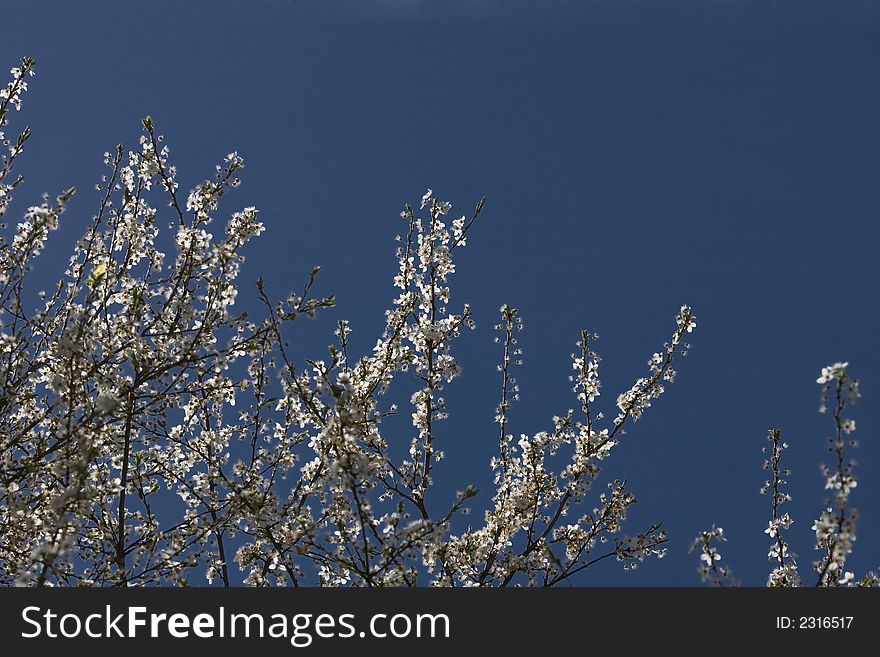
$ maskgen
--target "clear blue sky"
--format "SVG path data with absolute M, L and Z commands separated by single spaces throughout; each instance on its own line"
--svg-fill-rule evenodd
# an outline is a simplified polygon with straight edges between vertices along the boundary
M 242 186 L 226 209 L 257 204 L 268 231 L 250 251 L 243 280 L 264 277 L 277 295 L 299 286 L 313 264 L 322 264 L 321 291 L 338 295 L 338 309 L 300 334 L 301 356 L 322 353 L 336 318 L 352 320 L 356 347 L 372 347 L 390 297 L 399 209 L 430 186 L 465 212 L 484 194 L 489 199 L 454 279 L 454 302 L 472 304 L 479 329 L 462 337 L 457 349 L 465 375 L 447 391 L 452 417 L 441 429 L 449 459 L 438 473 L 439 485 L 453 490 L 472 483 L 488 491 L 488 461 L 496 447 L 493 409 L 499 397 L 492 326 L 502 302 L 520 307 L 525 322 L 521 404 L 513 409 L 514 432 L 534 433 L 575 403 L 569 390 L 570 352 L 582 326 L 600 333 L 605 408 L 645 370 L 645 361 L 670 334 L 679 304 L 690 303 L 700 318 L 691 353 L 665 397 L 631 429 L 604 474 L 627 478 L 640 501 L 626 524 L 630 533 L 660 519 L 672 536 L 669 556 L 629 574 L 604 563 L 579 584 L 697 584 L 696 559 L 686 551 L 697 531 L 717 521 L 729 535 L 723 558 L 745 584 L 765 583 L 769 501 L 758 494 L 767 427 L 779 427 L 790 444 L 792 541 L 805 574 L 813 557 L 811 525 L 823 505 L 823 481 L 818 470 L 831 420 L 817 414 L 820 366 L 845 359 L 863 382 L 863 401 L 856 409 L 860 482 L 852 501 L 862 514 L 852 566 L 857 575 L 880 564 L 880 370 L 877 243 L 880 200 L 880 4 L 864 2 L 422 2 L 411 0 L 355 3 L 252 0 L 233 2 L 16 2 L 0 9 L 0 60 L 7 69 L 24 53 L 39 60 L 25 112 L 34 133 L 19 167 L 28 176 L 15 208 L 73 184 L 81 188 L 42 264 L 52 279 L 96 206 L 102 153 L 118 143 L 135 144 L 142 116 L 149 113 L 167 137 L 184 189 L 210 175 L 214 163 L 233 148 L 247 157 Z

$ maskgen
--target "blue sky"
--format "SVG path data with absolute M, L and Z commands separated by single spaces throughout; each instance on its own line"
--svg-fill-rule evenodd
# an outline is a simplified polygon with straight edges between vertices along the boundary
M 185 189 L 204 178 L 230 149 L 246 156 L 243 185 L 226 209 L 257 204 L 268 232 L 250 250 L 242 279 L 264 278 L 277 296 L 299 287 L 313 264 L 323 265 L 319 291 L 337 294 L 338 308 L 296 336 L 303 356 L 322 353 L 336 318 L 351 319 L 355 347 L 371 348 L 393 293 L 394 245 L 401 206 L 431 187 L 465 213 L 485 194 L 488 202 L 454 276 L 453 304 L 471 303 L 479 329 L 462 337 L 456 349 L 465 373 L 447 392 L 452 416 L 441 434 L 449 459 L 438 473 L 439 485 L 455 491 L 470 483 L 488 491 L 488 460 L 496 448 L 493 410 L 499 394 L 492 326 L 502 302 L 518 306 L 524 318 L 522 401 L 513 411 L 514 432 L 534 433 L 572 405 L 569 355 L 582 327 L 600 333 L 605 408 L 645 370 L 645 361 L 671 333 L 678 306 L 691 303 L 700 319 L 691 350 L 666 396 L 631 429 L 604 474 L 627 479 L 640 501 L 625 527 L 633 533 L 659 519 L 671 534 L 670 555 L 629 574 L 604 563 L 578 584 L 696 585 L 696 560 L 687 547 L 697 531 L 717 522 L 730 537 L 721 554 L 744 584 L 765 583 L 769 501 L 758 494 L 766 429 L 777 426 L 790 444 L 792 543 L 805 574 L 813 557 L 811 526 L 825 498 L 819 469 L 831 420 L 818 414 L 819 368 L 846 359 L 864 387 L 857 419 L 860 529 L 851 565 L 857 575 L 876 566 L 880 534 L 878 425 L 880 421 L 880 310 L 876 302 L 880 142 L 880 10 L 873 3 L 645 2 L 306 2 L 267 0 L 242 2 L 27 2 L 4 6 L 0 59 L 8 68 L 24 53 L 38 58 L 38 74 L 26 99 L 26 118 L 34 133 L 19 166 L 27 176 L 16 208 L 74 184 L 81 188 L 43 262 L 48 281 L 96 207 L 102 153 L 118 143 L 136 144 L 142 115 L 151 114 L 168 141 Z

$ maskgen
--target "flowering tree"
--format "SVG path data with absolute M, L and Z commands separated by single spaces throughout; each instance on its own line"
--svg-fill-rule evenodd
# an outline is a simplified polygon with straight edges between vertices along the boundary
M 848 362 L 838 362 L 822 368 L 817 383 L 823 386 L 820 413 L 832 415 L 835 430 L 828 440 L 828 450 L 833 456 L 833 464 L 820 466 L 826 481 L 825 489 L 831 491 L 831 499 L 811 528 L 815 533 L 815 546 L 820 556 L 812 563 L 816 574 L 815 586 L 879 586 L 880 579 L 873 571 L 858 579 L 844 568 L 855 538 L 857 512 L 849 503 L 850 493 L 858 485 L 854 473 L 854 462 L 847 457 L 846 447 L 855 448 L 859 444 L 850 436 L 855 430 L 855 421 L 843 415 L 847 405 L 854 404 L 860 396 L 858 380 L 847 374 Z M 767 457 L 762 467 L 771 474 L 760 490 L 761 494 L 769 494 L 771 499 L 771 518 L 765 532 L 772 541 L 767 556 L 774 566 L 767 580 L 767 587 L 794 587 L 803 585 L 796 562 L 796 555 L 790 549 L 785 533 L 794 522 L 788 513 L 781 513 L 780 507 L 792 499 L 784 490 L 790 471 L 781 467 L 782 455 L 789 445 L 781 440 L 781 431 L 771 428 L 768 437 L 771 445 L 763 449 Z M 700 551 L 700 574 L 703 581 L 715 586 L 737 585 L 729 567 L 717 563 L 722 559 L 716 543 L 725 540 L 722 528 L 713 526 L 711 530 L 701 532 L 691 548 Z
M 147 116 L 138 148 L 106 153 L 100 203 L 54 291 L 40 294 L 34 311 L 25 300 L 27 275 L 74 192 L 72 188 L 27 210 L 10 240 L 0 245 L 0 583 L 26 585 L 127 585 L 207 583 L 350 586 L 460 586 L 555 585 L 605 559 L 616 559 L 629 569 L 648 556 L 663 556 L 667 539 L 658 522 L 629 537 L 620 533 L 628 508 L 637 501 L 624 481 L 612 481 L 605 492 L 589 498 L 603 462 L 626 431 L 674 379 L 673 361 L 689 349 L 684 339 L 697 323 L 689 306 L 680 307 L 671 339 L 648 361 L 648 372 L 617 398 L 615 415 L 609 422 L 595 408 L 600 389 L 596 335 L 582 331 L 570 376 L 579 407 L 554 417 L 548 430 L 514 438 L 508 413 L 519 392 L 513 374 L 521 355 L 516 336 L 522 325 L 517 309 L 504 304 L 498 329 L 501 350 L 498 455 L 491 460 L 495 489 L 483 519 L 472 526 L 455 520 L 478 493 L 473 484 L 452 495 L 434 490 L 432 474 L 446 456 L 438 425 L 448 414 L 442 391 L 460 372 L 451 347 L 463 329 L 474 327 L 469 308 L 450 309 L 450 285 L 456 249 L 463 248 L 481 210 L 450 220 L 451 204 L 427 191 L 418 209 L 404 207 L 394 296 L 383 331 L 370 354 L 350 354 L 350 325 L 339 321 L 328 359 L 302 361 L 292 353 L 285 333 L 293 321 L 333 306 L 333 297 L 313 296 L 316 267 L 299 293 L 275 302 L 258 280 L 259 316 L 234 311 L 242 247 L 265 230 L 253 206 L 230 214 L 223 229 L 215 229 L 221 198 L 238 185 L 242 158 L 231 152 L 213 176 L 182 197 L 167 147 Z M 0 127 L 6 127 L 11 108 L 18 110 L 35 62 L 25 57 L 0 95 Z M 10 175 L 29 135 L 26 128 L 9 147 L 0 167 L 0 214 L 5 213 L 20 179 Z M 398 412 L 392 384 L 407 377 L 418 385 L 409 400 L 412 422 L 404 437 L 382 422 Z

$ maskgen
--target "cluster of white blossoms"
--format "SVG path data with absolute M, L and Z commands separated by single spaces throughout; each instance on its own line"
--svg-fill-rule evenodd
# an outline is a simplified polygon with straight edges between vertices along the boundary
M 618 396 L 617 403 L 619 412 L 614 421 L 615 426 L 622 424 L 628 417 L 632 417 L 633 421 L 637 420 L 645 409 L 651 406 L 651 402 L 664 392 L 664 382 L 670 383 L 674 381 L 676 371 L 670 366 L 673 357 L 676 352 L 686 355 L 689 348 L 689 344 L 680 342 L 685 333 L 691 333 L 696 326 L 696 318 L 689 306 L 683 305 L 680 310 L 677 320 L 678 329 L 673 336 L 670 342 L 666 343 L 662 352 L 654 353 L 648 363 L 651 376 L 639 378 L 631 389 Z
M 0 331 L 3 354 L 0 374 L 0 583 L 59 585 L 131 585 L 191 581 L 191 568 L 212 567 L 228 582 L 227 559 L 216 552 L 228 530 L 239 525 L 238 501 L 252 505 L 262 487 L 261 459 L 289 461 L 291 457 L 255 443 L 251 463 L 231 462 L 230 445 L 241 440 L 246 423 L 227 419 L 237 392 L 252 387 L 237 361 L 263 353 L 273 342 L 275 324 L 267 319 L 257 324 L 232 313 L 243 245 L 264 230 L 253 207 L 234 213 L 218 239 L 209 231 L 220 197 L 239 183 L 233 174 L 244 165 L 238 155 L 230 155 L 213 180 L 197 186 L 184 211 L 176 198 L 176 172 L 148 117 L 138 149 L 126 153 L 121 146 L 104 157 L 109 170 L 99 186 L 101 202 L 56 289 L 41 294 L 36 312 L 22 298 L 26 275 L 73 194 L 73 189 L 26 211 L 11 240 L 0 247 Z M 309 314 L 333 301 L 294 296 L 278 306 L 275 322 L 286 323 L 302 312 Z M 17 104 L 25 73 L 33 73 L 33 61 L 25 59 L 3 97 L 4 125 L 7 103 Z M 160 236 L 156 198 L 172 208 L 171 239 Z M 175 251 L 170 265 L 166 264 L 166 251 Z M 4 160 L 4 177 L 9 171 L 11 157 Z
M 100 203 L 56 288 L 40 295 L 36 311 L 22 301 L 26 276 L 74 190 L 26 211 L 11 240 L 0 248 L 0 584 L 118 586 L 209 584 L 364 586 L 459 586 L 556 585 L 608 558 L 630 569 L 649 556 L 663 557 L 667 537 L 657 522 L 630 536 L 621 533 L 628 509 L 637 501 L 624 480 L 611 481 L 600 494 L 590 496 L 604 458 L 674 377 L 673 361 L 687 350 L 682 338 L 697 324 L 689 307 L 682 306 L 670 341 L 649 360 L 649 372 L 618 398 L 616 417 L 609 423 L 593 407 L 600 395 L 599 358 L 592 347 L 597 336 L 584 330 L 572 361 L 572 383 L 579 408 L 554 417 L 548 429 L 532 435 L 512 434 L 510 411 L 520 392 L 512 371 L 523 359 L 516 337 L 523 326 L 516 308 L 501 307 L 501 398 L 497 410 L 499 452 L 491 462 L 495 493 L 482 498 L 474 483 L 446 496 L 433 485 L 449 444 L 439 429 L 448 412 L 443 390 L 462 372 L 451 348 L 462 330 L 474 327 L 469 306 L 452 307 L 450 287 L 456 249 L 462 248 L 481 210 L 453 218 L 451 205 L 428 190 L 418 209 L 404 208 L 393 297 L 381 335 L 366 356 L 353 355 L 350 324 L 340 320 L 328 358 L 302 360 L 290 347 L 292 322 L 333 306 L 333 298 L 313 295 L 318 268 L 313 269 L 301 292 L 274 301 L 265 282 L 257 280 L 258 313 L 235 312 L 243 247 L 265 230 L 253 206 L 230 213 L 224 227 L 216 229 L 222 198 L 239 184 L 242 157 L 230 152 L 211 179 L 195 185 L 183 200 L 169 149 L 147 116 L 138 148 L 105 153 L 107 172 L 98 187 Z M 34 62 L 24 59 L 0 98 L 4 127 L 8 107 L 18 107 Z M 485 499 L 483 516 L 469 525 L 466 506 Z M 21 138 L 2 161 L 4 179 L 23 142 Z M 6 209 L 13 184 L 2 187 L 2 211 Z M 409 400 L 409 413 L 399 412 L 400 396 Z
M 0 143 L 3 147 L 0 153 L 0 218 L 4 215 L 8 206 L 12 199 L 12 193 L 15 188 L 23 179 L 20 175 L 10 181 L 5 180 L 11 172 L 15 158 L 21 153 L 30 133 L 28 128 L 22 131 L 14 141 L 6 137 L 4 129 L 8 124 L 8 114 L 11 109 L 20 110 L 22 105 L 22 94 L 26 92 L 28 88 L 27 78 L 34 75 L 35 60 L 27 57 L 21 59 L 20 65 L 10 70 L 12 78 L 10 82 L 0 89 Z
M 855 403 L 860 396 L 858 380 L 851 377 L 847 371 L 848 363 L 838 362 L 823 369 L 817 383 L 823 385 L 822 403 L 819 412 L 831 414 L 834 422 L 834 433 L 828 439 L 828 448 L 835 458 L 832 465 L 822 464 L 821 469 L 826 481 L 825 487 L 833 496 L 828 506 L 811 527 L 816 533 L 816 548 L 822 555 L 813 565 L 819 575 L 819 585 L 853 585 L 867 581 L 877 582 L 872 573 L 861 582 L 855 582 L 853 574 L 845 571 L 847 557 L 852 551 L 852 544 L 855 538 L 857 511 L 849 506 L 849 496 L 857 484 L 854 474 L 854 462 L 847 457 L 846 447 L 857 447 L 857 442 L 849 436 L 855 431 L 855 421 L 843 416 L 846 406 Z
M 668 536 L 657 523 L 635 536 L 619 536 L 628 508 L 637 501 L 623 481 L 611 481 L 592 509 L 585 507 L 588 494 L 600 473 L 599 462 L 606 457 L 623 433 L 623 425 L 631 416 L 634 421 L 650 401 L 664 392 L 659 381 L 668 381 L 674 356 L 679 355 L 682 336 L 694 328 L 695 318 L 689 308 L 683 306 L 676 330 L 659 362 L 650 361 L 650 377 L 641 378 L 627 394 L 627 402 L 619 406 L 621 412 L 611 425 L 600 429 L 596 426 L 604 417 L 591 407 L 599 393 L 599 358 L 590 346 L 597 336 L 583 330 L 578 353 L 572 355 L 574 391 L 581 405 L 578 418 L 570 408 L 564 416 L 554 416 L 552 429 L 530 436 L 523 434 L 517 439 L 508 431 L 510 402 L 519 394 L 511 369 L 521 354 L 515 334 L 521 326 L 516 309 L 506 305 L 501 307 L 500 341 L 503 345 L 501 401 L 495 417 L 500 426 L 499 451 L 490 464 L 495 472 L 493 506 L 484 513 L 484 527 L 471 528 L 441 544 L 426 562 L 437 574 L 436 585 L 489 586 L 508 586 L 520 575 L 528 585 L 553 586 L 603 560 L 614 557 L 628 570 L 649 556 L 663 557 Z M 550 463 L 565 455 L 561 469 L 552 468 Z M 573 515 L 577 522 L 562 523 Z
M 823 368 L 816 382 L 823 386 L 820 413 L 830 413 L 834 422 L 834 433 L 828 440 L 828 451 L 834 455 L 834 464 L 820 466 L 826 481 L 825 489 L 833 492 L 828 505 L 811 527 L 815 534 L 815 545 L 820 557 L 812 563 L 818 577 L 815 585 L 824 587 L 847 586 L 869 587 L 880 586 L 880 578 L 872 571 L 858 580 L 852 571 L 845 571 L 847 558 L 852 552 L 856 526 L 857 513 L 849 504 L 850 493 L 858 485 L 854 473 L 854 462 L 847 457 L 846 448 L 859 446 L 850 436 L 855 430 L 855 422 L 843 415 L 847 406 L 855 403 L 860 396 L 858 380 L 849 375 L 847 362 L 838 362 Z M 767 580 L 767 587 L 795 587 L 803 585 L 794 555 L 784 534 L 794 522 L 788 513 L 780 513 L 780 506 L 791 501 L 791 496 L 782 490 L 791 472 L 781 466 L 782 453 L 789 447 L 782 439 L 780 431 L 772 429 L 768 437 L 772 445 L 763 450 L 768 455 L 763 467 L 771 473 L 759 492 L 771 495 L 771 518 L 765 531 L 772 541 L 767 557 L 775 565 Z M 735 585 L 729 570 L 716 568 L 714 562 L 721 558 L 716 549 L 711 543 L 714 538 L 724 538 L 718 529 L 699 534 L 694 545 L 702 547 L 700 571 L 703 580 L 717 586 Z
M 769 458 L 765 459 L 763 468 L 771 472 L 772 478 L 766 480 L 760 492 L 771 495 L 771 518 L 765 531 L 772 540 L 767 557 L 776 565 L 768 578 L 767 587 L 779 587 L 800 586 L 795 554 L 791 550 L 783 532 L 789 529 L 793 521 L 787 512 L 780 515 L 780 506 L 791 501 L 791 496 L 782 489 L 789 482 L 784 478 L 790 475 L 790 471 L 781 467 L 782 455 L 789 445 L 781 440 L 781 431 L 773 429 L 768 432 L 768 439 L 773 446 L 764 448 L 764 453 L 769 454 Z
M 700 550 L 700 563 L 698 568 L 702 581 L 718 587 L 731 586 L 737 586 L 738 582 L 734 579 L 730 570 L 727 566 L 719 563 L 722 557 L 717 545 L 718 542 L 726 541 L 723 528 L 714 526 L 710 530 L 701 531 L 691 545 L 691 551 Z

